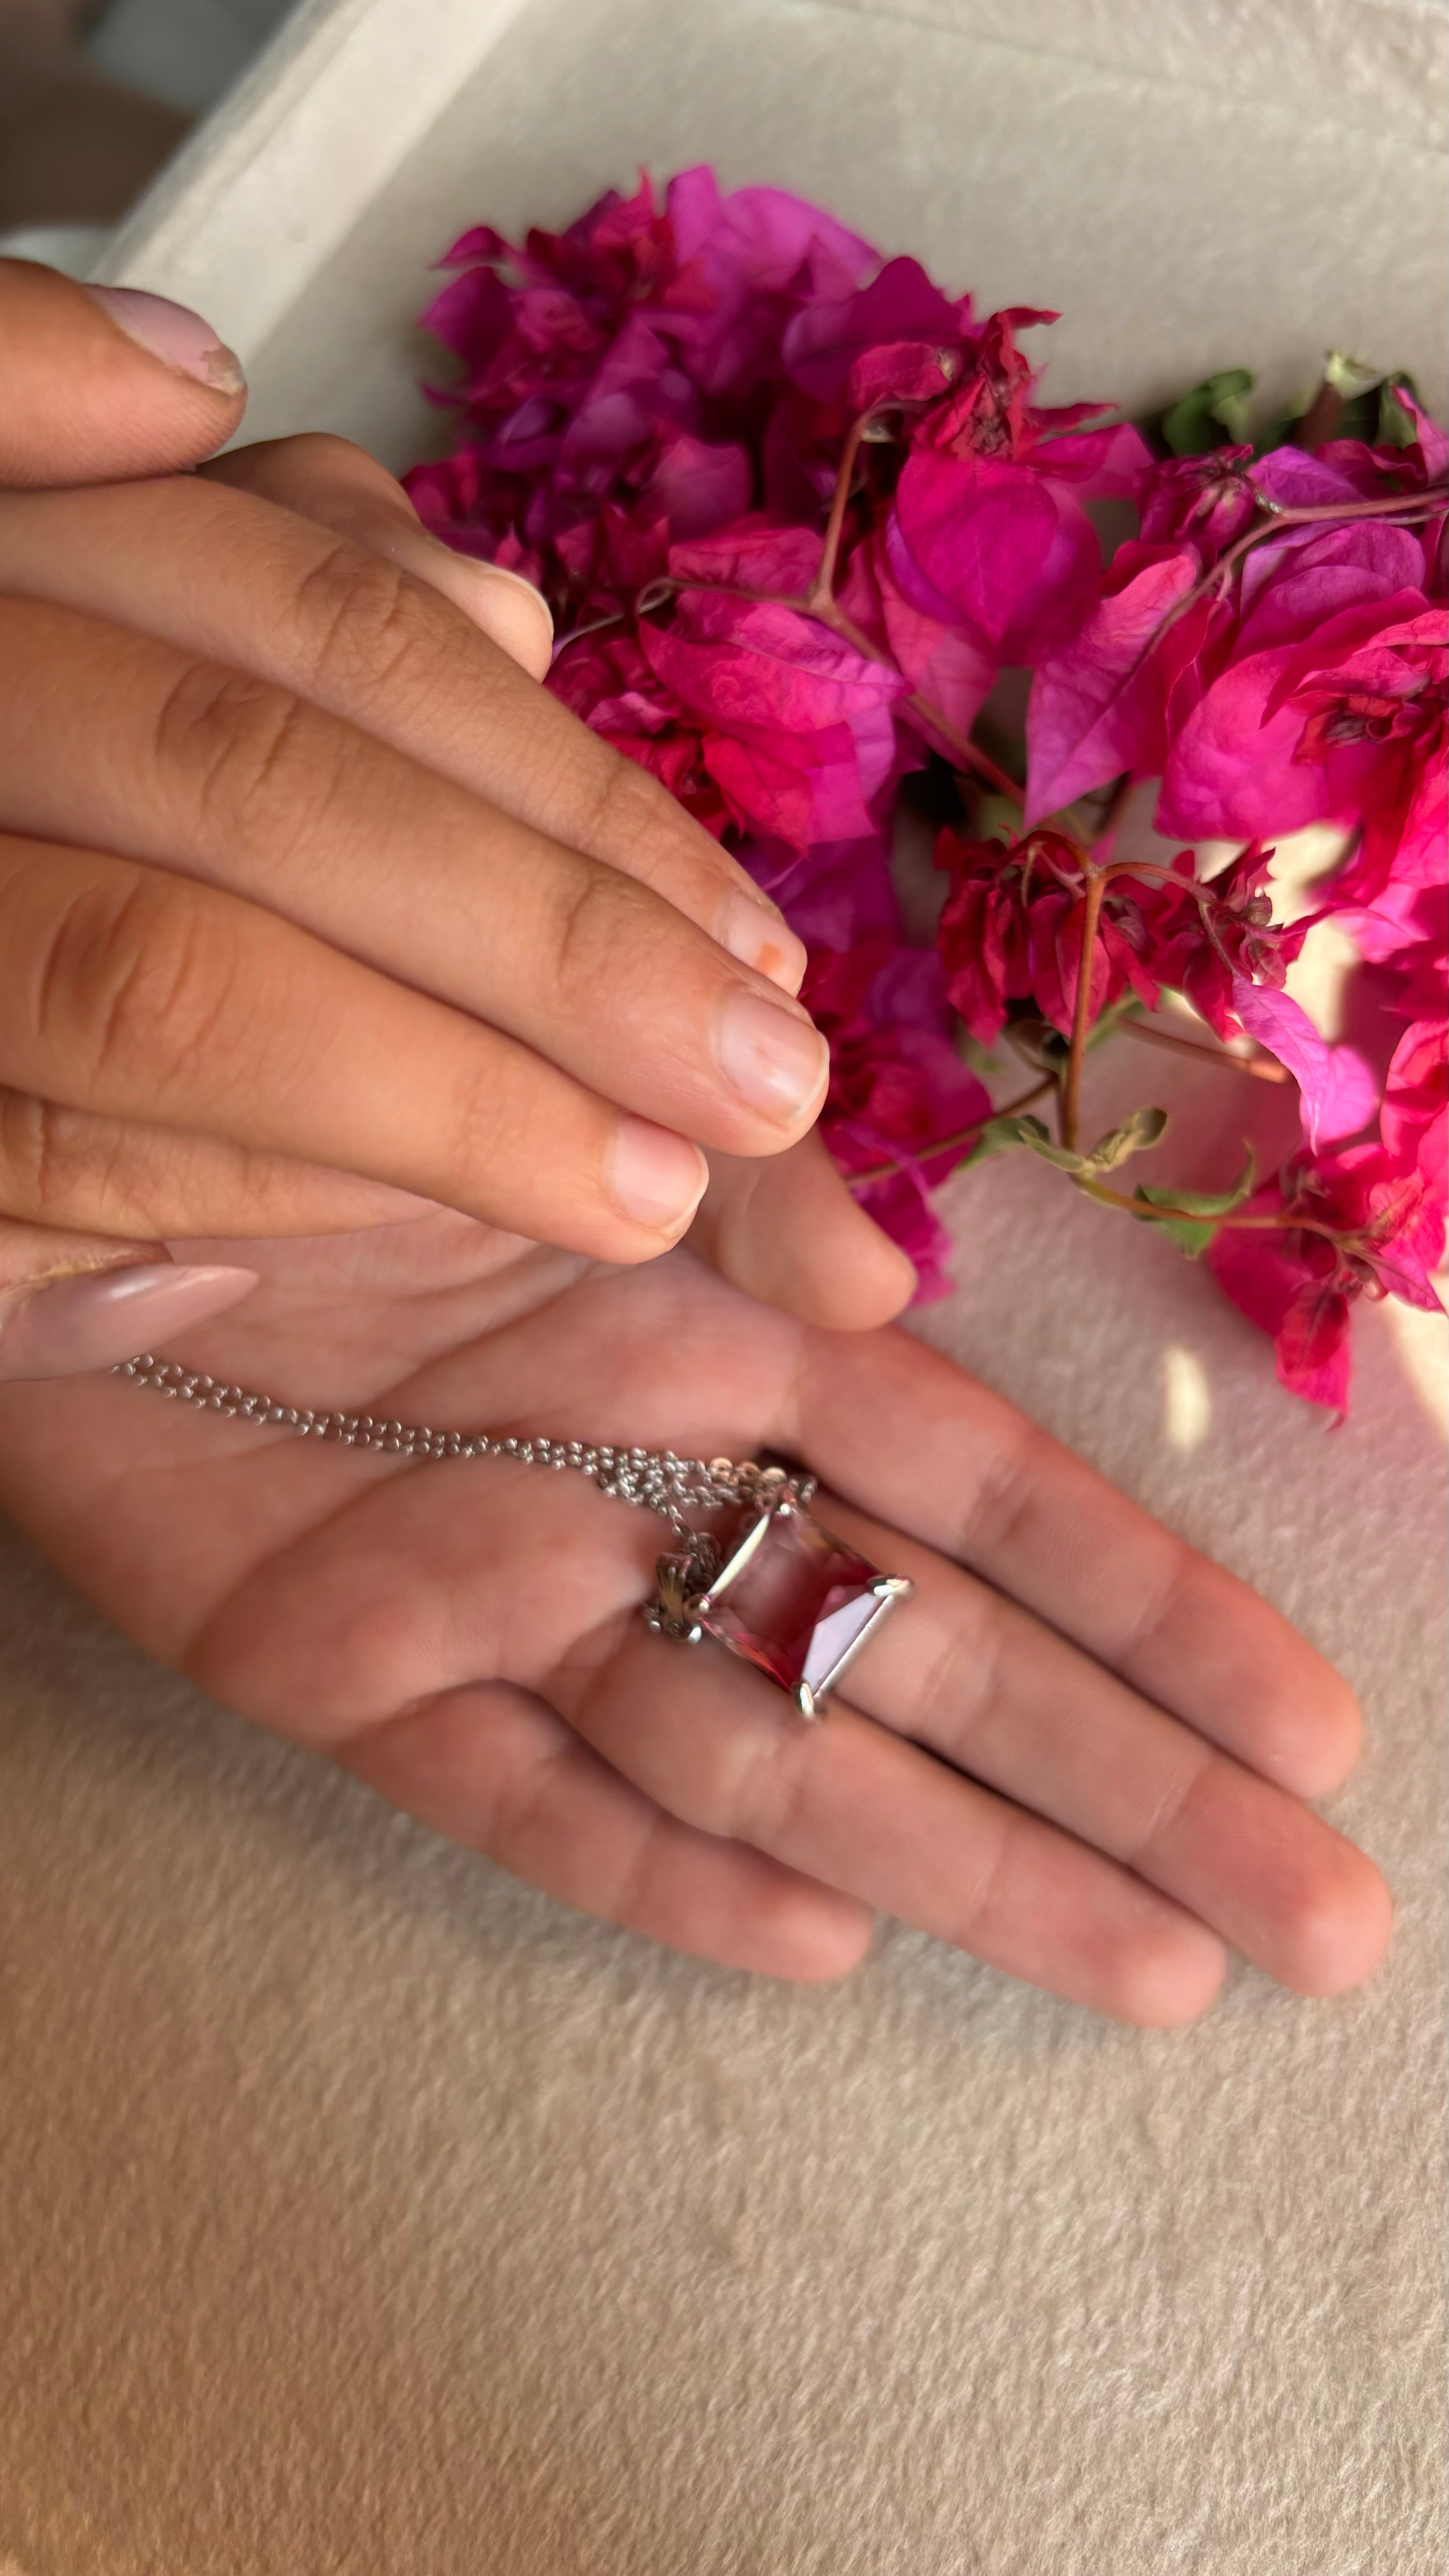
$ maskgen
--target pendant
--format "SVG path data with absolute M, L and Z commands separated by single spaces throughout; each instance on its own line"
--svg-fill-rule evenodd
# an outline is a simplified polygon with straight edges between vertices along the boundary
M 789 1695 L 802 1718 L 823 1717 L 826 1697 L 895 1603 L 908 1597 L 913 1587 L 908 1579 L 883 1574 L 819 1523 L 779 1479 L 772 1494 L 744 1521 L 726 1550 L 711 1533 L 695 1534 L 688 1548 L 659 1557 L 656 1571 L 657 1593 L 643 1615 L 657 1631 L 693 1646 L 709 1636 L 758 1669 Z

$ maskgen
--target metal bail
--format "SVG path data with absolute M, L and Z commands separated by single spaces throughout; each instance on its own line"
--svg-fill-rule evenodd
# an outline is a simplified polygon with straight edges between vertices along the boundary
M 680 1642 L 701 1643 L 704 1632 L 697 1619 L 695 1610 L 722 1562 L 719 1545 L 709 1533 L 693 1535 L 689 1549 L 664 1553 L 656 1561 L 656 1597 L 645 1606 L 644 1616 L 650 1627 Z

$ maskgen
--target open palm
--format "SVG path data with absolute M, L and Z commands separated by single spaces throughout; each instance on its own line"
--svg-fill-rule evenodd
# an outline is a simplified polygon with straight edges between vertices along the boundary
M 1336 1785 L 1356 1753 L 1359 1721 L 1346 1686 L 1258 1596 L 1178 1541 L 978 1382 L 897 1330 L 830 1334 L 744 1296 L 685 1249 L 635 1271 L 602 1270 L 443 1213 L 364 1234 L 244 1247 L 264 1282 L 245 1307 L 180 1344 L 186 1362 L 294 1402 L 456 1426 L 745 1457 L 774 1447 L 821 1475 L 818 1516 L 917 1591 L 869 1643 L 824 1726 L 807 1727 L 762 1676 L 710 1645 L 691 1653 L 649 1632 L 640 1617 L 664 1525 L 569 1476 L 494 1460 L 407 1464 L 202 1415 L 104 1377 L 0 1390 L 0 1500 L 126 1632 L 248 1716 L 341 1762 L 417 1817 L 569 1902 L 686 1950 L 788 1977 L 830 1976 L 859 1959 L 879 1908 L 1019 1975 L 1132 2022 L 1182 2022 L 1211 2000 L 1230 1944 L 1291 1986 L 1327 1993 L 1367 1974 L 1388 1937 L 1388 1896 L 1370 1862 L 1300 1803 Z

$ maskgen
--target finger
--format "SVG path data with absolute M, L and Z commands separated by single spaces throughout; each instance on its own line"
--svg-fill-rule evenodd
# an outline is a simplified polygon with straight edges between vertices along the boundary
M 906 1614 L 885 1621 L 851 1670 L 850 1695 L 863 1711 L 1122 1862 L 1211 1926 L 1227 1942 L 1281 1982 L 1309 1994 L 1333 1994 L 1364 1980 L 1381 1958 L 1391 1931 L 1391 1899 L 1368 1858 L 1289 1793 L 1250 1770 L 1156 1707 L 1005 1596 L 871 1518 L 826 1496 L 813 1509 L 871 1562 L 908 1577 L 916 1587 Z
M 890 1320 L 909 1303 L 917 1285 L 914 1265 L 856 1203 L 818 1134 L 813 1132 L 778 1157 L 758 1161 L 711 1154 L 709 1183 L 689 1231 L 688 1245 L 734 1285 L 763 1301 L 829 1329 L 862 1332 Z
M 1344 1680 L 1259 1594 L 1179 1539 L 1004 1400 L 910 1337 L 891 1333 L 866 1346 L 832 1335 L 812 1340 L 792 1389 L 790 1413 L 776 1435 L 849 1499 L 978 1572 L 1120 1674 L 1133 1688 L 1298 1797 L 1317 1797 L 1341 1782 L 1357 1756 L 1361 1727 L 1355 1701 Z
M 1218 1988 L 1226 1956 L 1216 1935 L 1117 1863 L 973 1783 L 840 1703 L 825 1726 L 803 1726 L 787 1699 L 745 1665 L 712 1648 L 692 1655 L 646 1633 L 638 1615 L 658 1540 L 633 1513 L 605 1514 L 579 1480 L 471 1464 L 431 1468 L 409 1491 L 411 1546 L 403 1561 L 385 1488 L 374 1486 L 264 1573 L 268 1620 L 259 1619 L 256 1581 L 232 1594 L 185 1653 L 192 1677 L 247 1713 L 322 1750 L 356 1749 L 405 1697 L 502 1677 L 549 1701 L 603 1760 L 657 1806 L 697 1832 L 743 1843 L 866 1907 L 892 1913 L 1018 1976 L 1128 2021 L 1164 2025 L 1194 2018 Z M 568 1564 L 568 1651 L 559 1649 L 558 1567 Z
M 236 429 L 244 409 L 245 387 L 239 363 L 205 322 L 184 308 L 134 289 L 87 288 L 44 266 L 0 258 L 0 483 L 14 488 L 108 482 L 123 477 L 169 473 L 209 455 Z
M 663 1812 L 588 1749 L 554 1712 L 529 1693 L 496 1683 L 457 1690 L 410 1709 L 335 1751 L 347 1769 L 425 1825 L 486 1856 L 563 1903 L 681 1951 L 734 1968 L 804 1981 L 826 1980 L 855 1968 L 869 1945 L 873 1920 L 867 1908 L 744 1846 L 697 1832 Z
M 1196 2018 L 1217 1993 L 1226 1963 L 1221 1943 L 1207 1927 L 1098 1851 L 965 1779 L 837 1700 L 825 1726 L 805 1727 L 783 1694 L 735 1660 L 702 1652 L 681 1675 L 663 1641 L 640 1634 L 632 1621 L 614 1653 L 595 1673 L 561 1673 L 555 1684 L 556 1703 L 588 1743 L 664 1809 L 702 1831 L 745 1842 L 787 1866 L 948 1942 L 1013 1976 L 1132 2024 L 1170 2027 Z
M 335 437 L 314 433 L 254 445 L 216 461 L 207 478 L 274 504 L 341 537 L 424 583 L 447 599 L 537 683 L 548 676 L 554 643 L 553 619 L 541 591 L 517 574 L 448 547 L 425 531 L 403 486 L 363 449 Z
M 0 1220 L 0 1383 L 50 1379 L 112 1366 L 144 1347 L 219 1315 L 248 1295 L 258 1282 L 258 1273 L 236 1265 L 175 1265 L 161 1243 L 121 1243 Z
M 342 955 L 260 907 L 155 868 L 0 834 L 0 1084 L 83 1111 L 222 1138 L 383 1182 L 528 1237 L 615 1262 L 651 1258 L 686 1225 L 707 1177 L 702 1156 L 682 1138 L 619 1112 L 513 1041 Z
M 361 452 L 333 439 L 300 439 L 218 460 L 214 473 L 253 491 L 198 478 L 123 490 L 0 501 L 0 584 L 142 628 L 188 651 L 243 669 L 348 720 L 521 822 L 652 886 L 729 950 L 793 994 L 802 979 L 806 952 L 747 874 L 643 769 L 623 759 L 518 667 L 496 613 L 508 579 L 455 554 L 422 532 L 401 489 Z M 337 529 L 364 519 L 372 532 L 367 543 Z M 380 517 L 378 486 L 394 496 Z
M 727 954 L 661 897 L 616 870 L 548 840 L 305 701 L 159 643 L 50 606 L 0 599 L 0 820 L 10 829 L 114 850 L 231 886 L 361 959 L 503 1029 L 623 1107 L 732 1152 L 775 1152 L 810 1125 L 825 1091 L 828 1051 L 804 1009 Z
M 274 1236 L 326 1234 L 408 1221 L 426 1210 L 428 1202 L 375 1182 L 219 1139 L 81 1111 L 0 1087 L 0 1208 L 27 1225 L 57 1226 L 111 1238 Z

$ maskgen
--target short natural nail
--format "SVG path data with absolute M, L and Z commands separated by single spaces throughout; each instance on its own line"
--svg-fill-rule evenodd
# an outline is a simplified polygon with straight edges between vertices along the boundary
M 431 561 L 418 560 L 413 567 L 465 613 L 475 624 L 535 678 L 547 677 L 552 657 L 555 626 L 543 593 L 523 576 L 508 569 L 458 554 L 435 539 L 426 539 Z
M 43 1380 L 109 1367 L 182 1330 L 218 1314 L 240 1301 L 258 1284 L 259 1274 L 248 1268 L 150 1263 L 87 1273 L 53 1282 L 37 1290 L 0 1320 L 0 1381 Z
M 609 1181 L 614 1200 L 628 1217 L 654 1231 L 673 1235 L 682 1229 L 698 1203 L 708 1180 L 708 1168 L 698 1147 L 676 1133 L 627 1114 L 618 1120 L 611 1151 Z
M 91 286 L 88 291 L 127 337 L 169 367 L 229 398 L 245 391 L 245 375 L 236 354 L 222 343 L 211 325 L 191 310 L 168 299 L 141 290 L 119 287 Z
M 720 1063 L 727 1080 L 750 1106 L 786 1123 L 793 1123 L 817 1102 L 828 1072 L 828 1052 L 825 1041 L 809 1020 L 756 993 L 741 989 L 729 997 L 719 1019 L 717 1044 Z
M 727 896 L 715 936 L 734 957 L 758 971 L 792 995 L 798 992 L 807 961 L 807 950 L 774 907 L 736 890 Z

